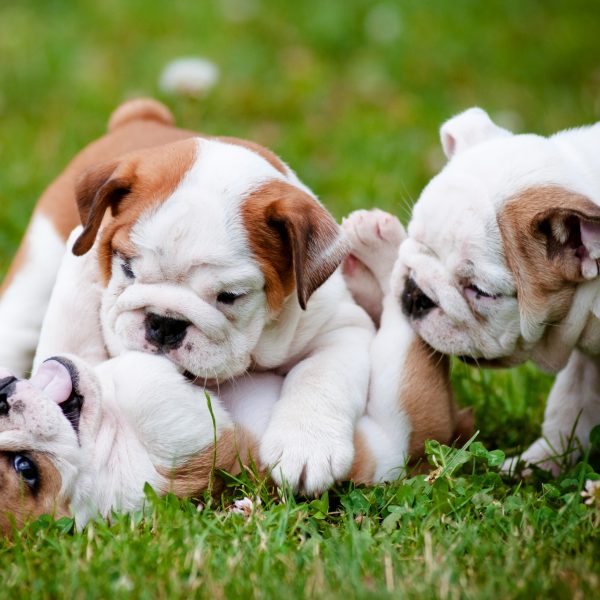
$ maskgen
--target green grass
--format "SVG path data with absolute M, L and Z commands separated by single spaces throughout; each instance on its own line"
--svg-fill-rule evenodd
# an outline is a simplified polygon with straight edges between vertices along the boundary
M 443 162 L 436 132 L 443 119 L 475 103 L 484 107 L 506 126 L 543 133 L 596 120 L 600 117 L 600 4 L 582 0 L 395 1 L 339 0 L 288 2 L 252 0 L 195 1 L 89 0 L 0 1 L 0 274 L 6 270 L 37 197 L 77 150 L 103 132 L 108 114 L 124 98 L 143 93 L 160 97 L 156 82 L 162 66 L 175 56 L 200 54 L 216 62 L 223 73 L 219 84 L 203 101 L 165 98 L 182 125 L 213 133 L 251 138 L 277 151 L 340 217 L 358 207 L 380 206 L 407 220 L 412 200 Z M 0 597 L 105 597 L 110 596 L 307 597 L 585 597 L 600 589 L 598 510 L 582 505 L 578 491 L 591 470 L 586 461 L 555 482 L 538 473 L 527 484 L 502 480 L 484 458 L 471 457 L 468 463 L 430 485 L 419 478 L 371 489 L 338 488 L 320 502 L 283 501 L 262 486 L 248 483 L 229 489 L 221 504 L 198 513 L 190 503 L 153 500 L 146 514 L 115 518 L 113 526 L 98 521 L 81 533 L 72 533 L 70 522 L 37 521 L 12 541 L 0 541 Z M 452 376 L 459 402 L 474 406 L 483 443 L 510 452 L 538 437 L 544 400 L 552 380 L 529 366 L 505 372 L 477 371 L 456 363 Z M 230 499 L 259 494 L 264 504 L 249 521 L 225 510 Z M 244 22 L 225 18 L 233 5 L 251 10 Z

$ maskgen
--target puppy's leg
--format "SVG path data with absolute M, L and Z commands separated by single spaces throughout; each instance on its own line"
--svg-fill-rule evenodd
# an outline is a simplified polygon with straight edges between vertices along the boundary
M 371 271 L 354 255 L 350 254 L 345 258 L 342 268 L 342 272 L 347 287 L 356 303 L 362 307 L 369 315 L 375 324 L 378 326 L 381 318 L 383 296 L 380 285 Z
M 272 468 L 271 476 L 277 484 L 287 483 L 295 490 L 311 495 L 319 493 L 335 482 L 346 478 L 350 470 L 354 454 L 353 440 L 355 424 L 364 411 L 366 402 L 369 371 L 369 347 L 373 334 L 373 326 L 364 311 L 351 301 L 349 294 L 344 290 L 345 296 L 339 304 L 335 317 L 320 327 L 319 335 L 314 338 L 305 358 L 292 367 L 285 377 L 280 398 L 274 408 L 273 414 L 260 444 L 260 462 Z
M 448 359 L 429 348 L 415 333 L 401 310 L 394 267 L 397 262 L 398 248 L 405 235 L 403 228 L 397 219 L 381 211 L 356 211 L 346 220 L 344 227 L 357 257 L 373 275 L 385 294 L 382 304 L 381 324 L 371 347 L 371 374 L 367 415 L 358 423 L 356 444 L 357 452 L 352 476 L 359 480 L 368 482 L 365 465 L 374 465 L 372 482 L 395 479 L 402 474 L 409 455 L 413 459 L 422 457 L 425 439 L 436 439 L 443 443 L 451 444 L 456 435 L 467 432 L 472 424 L 470 412 L 457 412 L 450 385 Z
M 65 252 L 65 242 L 49 219 L 39 213 L 34 216 L 0 291 L 0 363 L 10 368 L 16 373 L 22 375 L 30 371 L 33 357 L 37 344 L 43 319 L 61 260 Z
M 592 358 L 576 350 L 571 355 L 566 366 L 558 375 L 548 398 L 542 429 L 542 436 L 525 451 L 520 458 L 526 463 L 536 465 L 551 472 L 555 475 L 559 474 L 562 466 L 575 460 L 580 450 L 586 448 L 592 428 L 600 423 L 600 362 L 597 357 Z M 512 457 L 506 461 L 502 469 L 507 472 L 513 472 L 520 457 Z
M 67 243 L 68 251 L 64 254 L 41 329 L 40 337 L 34 361 L 34 370 L 44 360 L 57 354 L 72 353 L 93 365 L 97 364 L 108 358 L 102 335 L 99 316 L 102 289 L 95 248 L 84 256 L 80 257 L 74 256 L 70 250 L 82 229 L 80 225 L 73 231 Z

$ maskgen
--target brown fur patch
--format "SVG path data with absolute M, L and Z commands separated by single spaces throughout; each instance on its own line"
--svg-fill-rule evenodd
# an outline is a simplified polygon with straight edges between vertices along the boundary
M 131 230 L 141 215 L 161 203 L 171 195 L 193 163 L 196 156 L 196 144 L 192 138 L 156 148 L 144 150 L 127 155 L 115 163 L 105 163 L 86 172 L 78 183 L 76 195 L 82 221 L 86 223 L 84 230 L 73 249 L 76 254 L 82 254 L 88 251 L 94 243 L 97 232 L 103 221 L 106 212 L 109 207 L 113 216 L 118 218 L 110 219 L 103 232 L 99 247 L 99 262 L 106 283 L 110 277 L 113 251 L 118 251 L 126 255 L 132 251 L 129 236 Z
M 355 455 L 349 477 L 350 480 L 358 484 L 363 484 L 368 485 L 372 484 L 375 475 L 376 463 L 375 459 L 366 440 L 361 432 L 357 431 L 354 436 L 354 443 Z
M 519 303 L 521 311 L 547 323 L 557 322 L 566 316 L 578 283 L 583 281 L 579 261 L 575 255 L 575 248 L 570 248 L 568 239 L 564 245 L 555 238 L 555 231 L 562 229 L 562 222 L 571 217 L 592 220 L 600 220 L 600 208 L 585 197 L 557 186 L 547 186 L 527 189 L 505 203 L 497 218 L 502 238 L 507 263 L 515 278 Z
M 8 535 L 12 528 L 11 524 L 13 519 L 16 526 L 21 528 L 27 520 L 34 519 L 44 514 L 49 514 L 57 517 L 69 515 L 67 504 L 59 498 L 61 486 L 61 476 L 49 457 L 39 452 L 27 453 L 37 465 L 40 478 L 40 486 L 34 493 L 22 480 L 15 471 L 12 464 L 13 453 L 0 451 L 0 532 L 4 535 Z
M 265 290 L 270 310 L 275 311 L 280 309 L 285 299 L 296 288 L 300 305 L 304 308 L 311 295 L 335 270 L 347 253 L 347 249 L 340 236 L 339 227 L 330 214 L 313 198 L 301 190 L 285 182 L 272 180 L 250 194 L 244 201 L 241 208 L 242 216 L 249 238 L 250 248 L 261 266 L 265 279 Z
M 170 492 L 181 498 L 196 498 L 200 496 L 209 488 L 209 484 L 214 473 L 213 468 L 237 475 L 240 471 L 240 461 L 243 466 L 248 466 L 253 463 L 258 465 L 258 448 L 256 440 L 248 431 L 236 425 L 236 428 L 224 431 L 217 440 L 216 459 L 214 453 L 214 446 L 210 445 L 178 467 L 168 470 L 157 468 L 158 472 L 168 480 L 168 487 L 163 492 Z M 215 477 L 213 490 L 218 491 L 222 483 Z
M 412 429 L 409 441 L 409 455 L 413 461 L 423 456 L 425 439 L 434 439 L 445 444 L 451 444 L 454 440 L 457 427 L 457 411 L 450 383 L 449 368 L 449 358 L 435 351 L 419 338 L 415 337 L 410 347 L 407 360 L 403 368 L 399 398 L 400 406 L 408 416 Z

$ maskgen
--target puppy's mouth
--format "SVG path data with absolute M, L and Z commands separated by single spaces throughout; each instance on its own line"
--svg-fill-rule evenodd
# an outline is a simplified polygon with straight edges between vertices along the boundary
M 204 388 L 218 388 L 220 383 L 219 379 L 213 378 L 208 378 L 194 375 L 190 371 L 186 370 L 183 374 L 191 383 L 197 386 Z
M 43 391 L 47 397 L 58 405 L 75 432 L 79 436 L 80 417 L 84 403 L 84 397 L 79 391 L 79 373 L 71 361 L 62 357 L 53 357 L 42 364 L 31 381 L 32 385 Z

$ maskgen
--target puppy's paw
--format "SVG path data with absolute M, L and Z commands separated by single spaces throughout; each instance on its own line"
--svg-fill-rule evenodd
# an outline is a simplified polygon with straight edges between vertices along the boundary
M 534 466 L 550 472 L 555 477 L 559 475 L 561 471 L 561 464 L 564 460 L 564 457 L 558 456 L 556 451 L 551 447 L 545 439 L 541 438 L 535 441 L 521 456 L 510 457 L 506 459 L 501 468 L 501 472 L 514 476 L 520 476 L 525 478 L 531 475 L 532 471 L 527 465 Z M 525 464 L 524 468 L 518 470 L 520 464 Z
M 276 429 L 270 426 L 267 430 L 260 445 L 260 463 L 271 467 L 271 477 L 277 485 L 288 485 L 296 492 L 310 496 L 318 495 L 336 482 L 342 480 L 349 473 L 354 455 L 354 449 L 351 435 L 346 441 L 337 436 L 328 435 L 324 432 L 301 430 L 297 427 L 293 429 L 281 428 Z
M 368 210 L 356 210 L 342 221 L 342 227 L 351 245 L 351 253 L 372 272 L 385 294 L 389 285 L 390 276 L 398 255 L 398 250 L 401 243 L 406 237 L 406 233 L 400 221 L 394 216 L 378 209 Z

